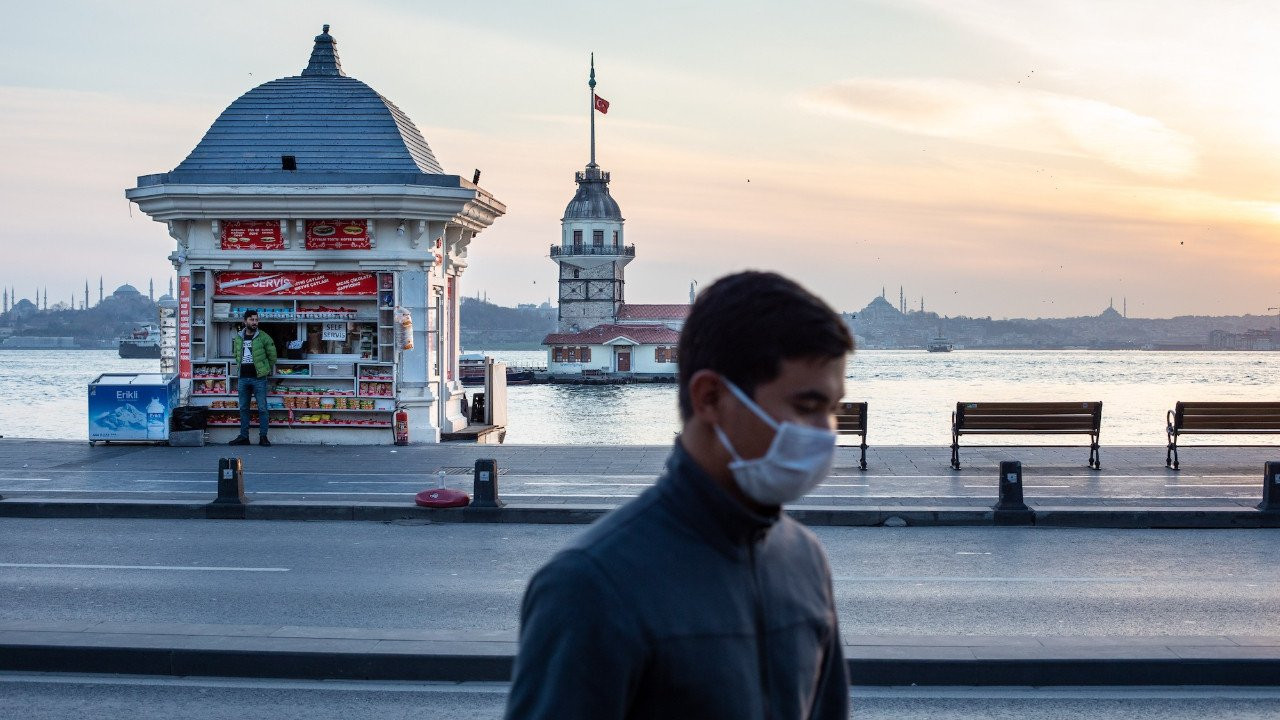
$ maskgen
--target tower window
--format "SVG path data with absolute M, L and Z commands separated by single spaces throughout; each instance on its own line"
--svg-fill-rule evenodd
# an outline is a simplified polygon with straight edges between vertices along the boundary
M 285 171 L 297 171 L 296 156 L 292 155 L 281 155 L 281 169 Z
M 593 246 L 597 248 L 602 248 L 604 240 L 604 230 L 593 230 Z
M 614 250 L 618 247 L 619 241 L 619 233 L 615 229 L 612 236 Z
M 580 276 L 580 270 L 575 268 L 573 271 L 573 277 L 577 280 Z
M 580 252 L 582 247 L 583 241 L 583 232 L 580 230 L 573 230 L 573 246 L 575 250 Z

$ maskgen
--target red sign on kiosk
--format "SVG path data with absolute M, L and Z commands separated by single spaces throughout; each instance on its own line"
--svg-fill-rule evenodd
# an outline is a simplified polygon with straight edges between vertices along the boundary
M 178 318 L 177 337 L 178 370 L 180 379 L 192 379 L 191 331 L 192 302 L 191 297 L 192 290 L 190 276 L 180 276 L 178 284 Z
M 282 250 L 286 248 L 279 221 L 247 221 L 223 221 L 222 226 L 221 248 L 231 250 Z
M 368 230 L 367 221 L 362 219 L 358 220 L 346 219 L 348 220 L 307 220 L 305 227 L 305 247 L 309 250 L 332 249 L 330 250 L 370 249 L 372 245 Z
M 362 272 L 277 272 L 265 271 L 251 272 L 233 271 L 216 273 L 214 295 L 222 296 L 375 296 L 377 292 L 377 279 L 375 274 Z

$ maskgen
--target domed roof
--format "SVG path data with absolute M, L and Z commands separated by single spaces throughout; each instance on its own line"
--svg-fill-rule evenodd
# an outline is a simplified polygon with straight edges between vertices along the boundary
M 576 173 L 575 179 L 578 184 L 577 192 L 566 208 L 562 221 L 601 219 L 623 221 L 618 203 L 611 197 L 609 190 L 609 173 L 602 171 L 597 167 L 590 166 L 583 172 Z
M 298 171 L 341 172 L 379 172 L 445 174 L 418 128 L 396 105 L 359 80 L 344 75 L 335 44 L 326 24 L 323 33 L 316 38 L 309 64 L 300 75 L 278 79 L 252 89 L 228 105 L 176 171 L 275 171 L 295 169 L 283 166 L 283 156 L 293 156 Z
M 113 296 L 136 295 L 141 295 L 140 291 L 130 284 L 124 284 L 116 289 L 112 294 Z

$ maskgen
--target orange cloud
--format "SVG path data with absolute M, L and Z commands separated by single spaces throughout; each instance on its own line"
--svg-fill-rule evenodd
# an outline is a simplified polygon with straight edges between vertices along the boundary
M 1017 150 L 1064 156 L 1086 157 L 1139 174 L 1164 179 L 1178 179 L 1190 176 L 1197 168 L 1197 149 L 1194 140 L 1154 119 L 1098 100 L 1037 90 L 1008 89 L 955 80 L 931 79 L 852 79 L 812 90 L 800 96 L 800 105 L 813 112 L 841 116 L 905 132 Z

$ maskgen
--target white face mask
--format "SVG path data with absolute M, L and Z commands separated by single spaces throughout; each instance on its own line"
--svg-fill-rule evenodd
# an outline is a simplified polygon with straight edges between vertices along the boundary
M 735 397 L 775 431 L 775 435 L 766 454 L 758 459 L 746 460 L 740 457 L 725 434 L 717 425 L 714 429 L 720 441 L 734 459 L 729 468 L 740 489 L 751 499 L 765 506 L 776 506 L 795 501 L 810 491 L 827 477 L 834 459 L 837 437 L 835 432 L 789 422 L 778 423 L 754 402 L 738 387 L 726 379 L 725 383 Z

